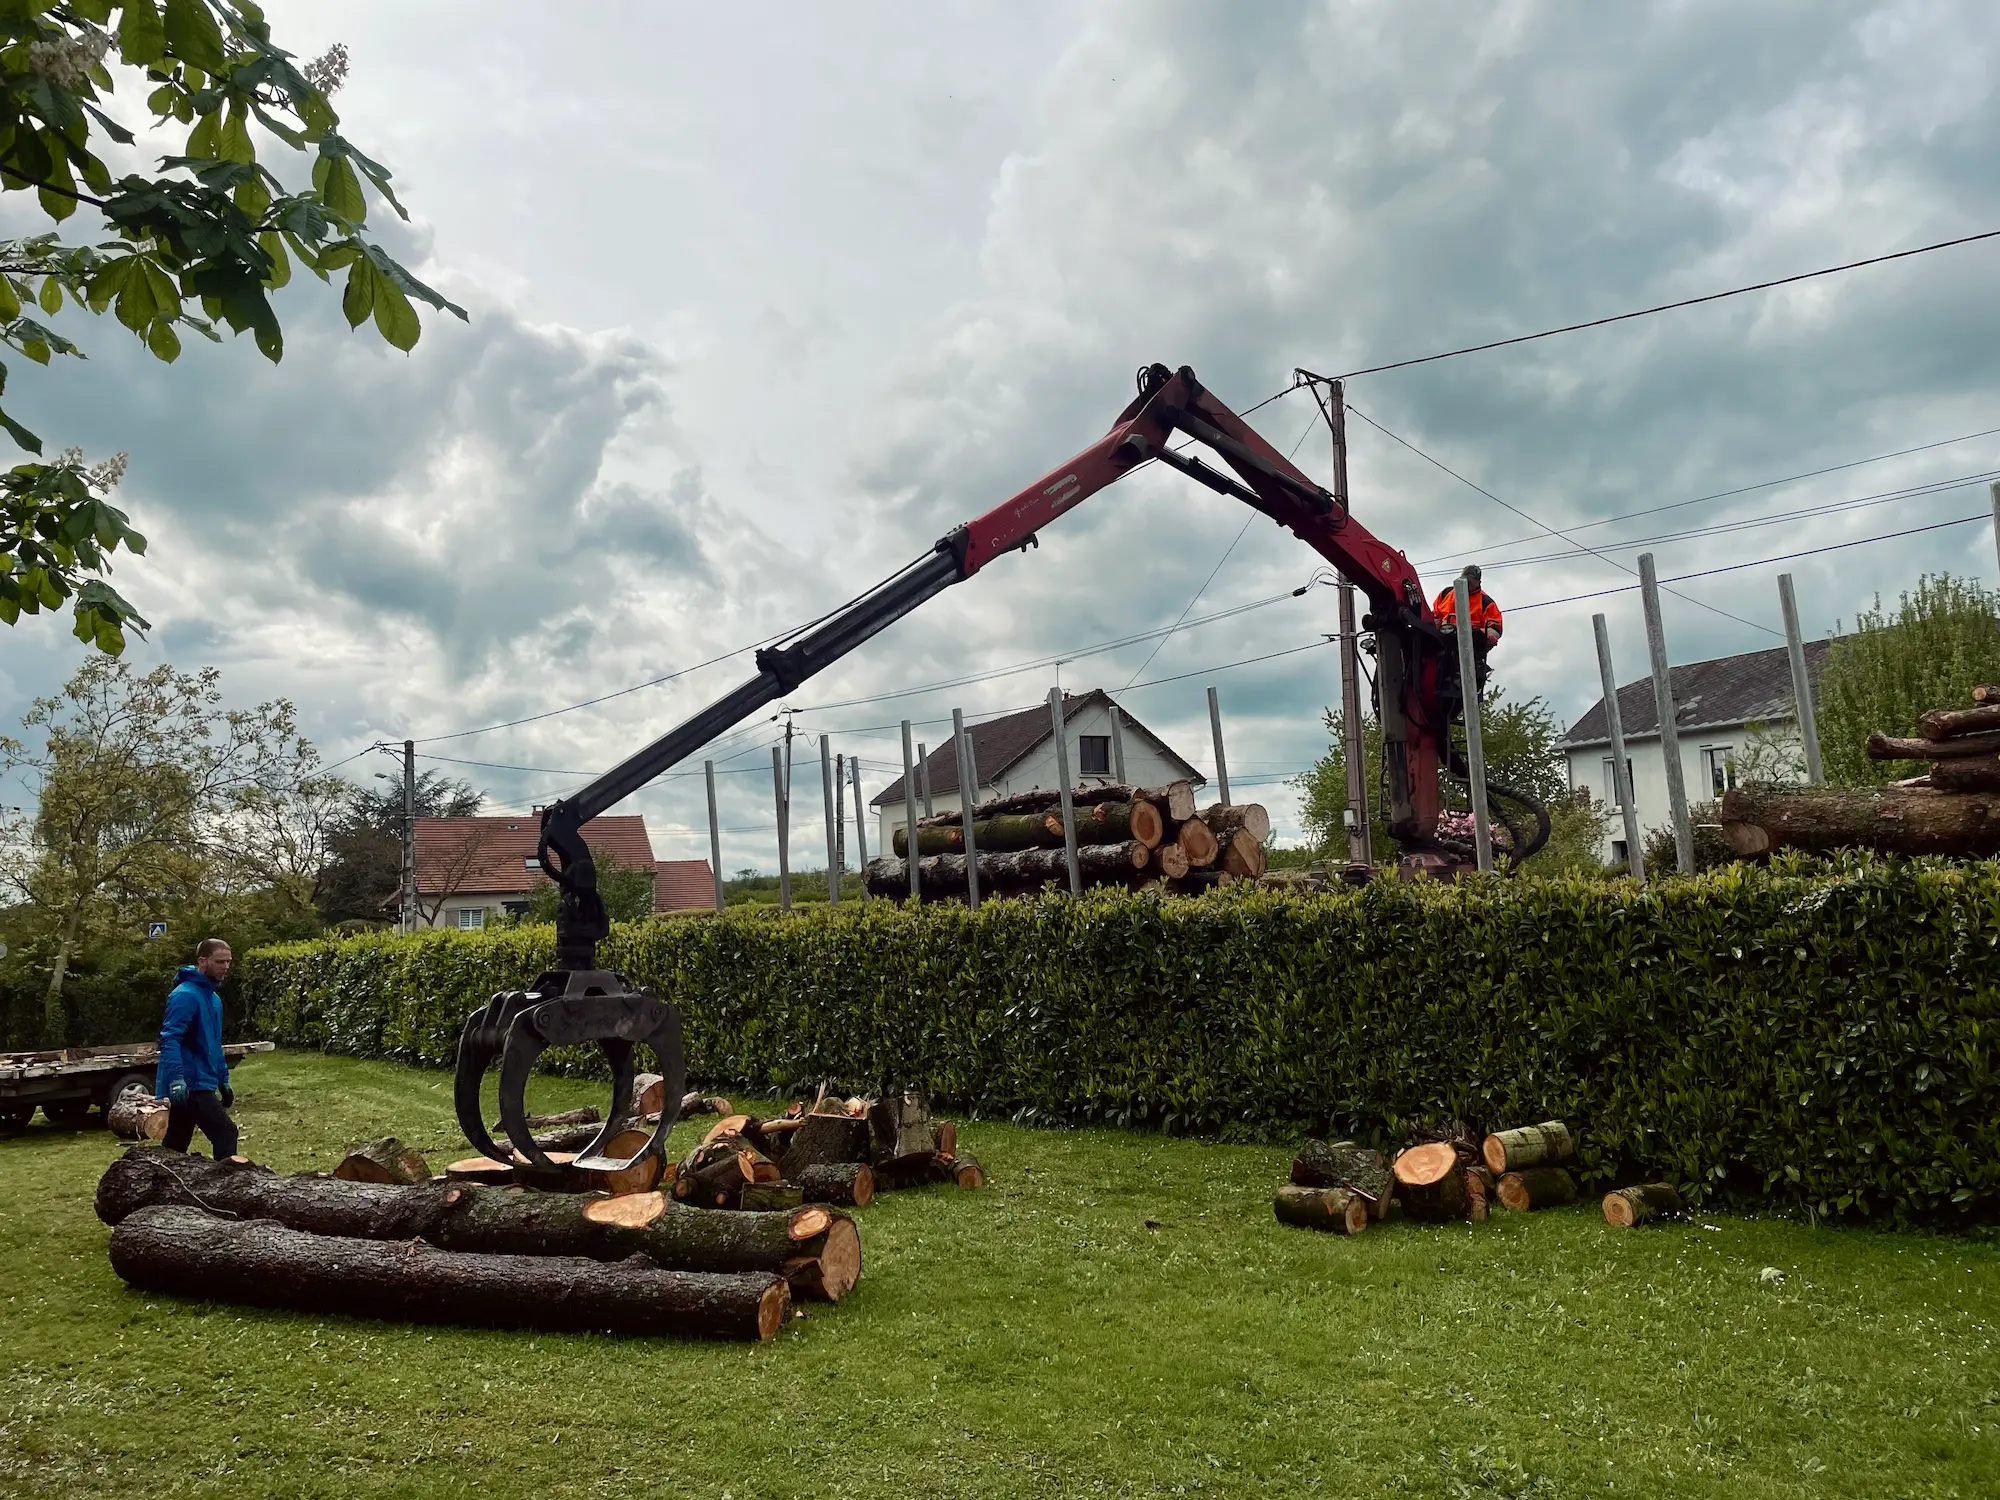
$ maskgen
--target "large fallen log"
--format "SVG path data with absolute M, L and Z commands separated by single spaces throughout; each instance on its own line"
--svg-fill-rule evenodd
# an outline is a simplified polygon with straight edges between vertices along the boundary
M 1066 852 L 1060 848 L 1037 848 L 1008 853 L 978 853 L 978 873 L 982 895 L 1031 891 L 1049 884 L 1067 885 Z M 1078 849 L 1079 866 L 1087 883 L 1131 883 L 1144 870 L 1148 851 L 1136 841 L 1119 844 L 1085 846 Z M 921 883 L 925 897 L 963 894 L 967 888 L 965 855 L 933 855 L 918 859 Z M 869 892 L 891 898 L 908 894 L 905 860 L 887 856 L 870 861 L 863 872 Z
M 710 1338 L 768 1339 L 781 1327 L 792 1301 L 787 1280 L 770 1272 L 723 1273 L 664 1271 L 638 1256 L 612 1264 L 576 1257 L 449 1252 L 424 1245 L 322 1237 L 261 1220 L 230 1221 L 190 1208 L 160 1206 L 143 1209 L 118 1224 L 109 1241 L 112 1267 L 125 1282 L 144 1291 L 301 1311 L 416 1322 Z
M 1575 1155 L 1575 1140 L 1566 1123 L 1558 1120 L 1490 1134 L 1483 1141 L 1481 1154 L 1488 1170 L 1496 1178 L 1510 1172 L 1540 1165 L 1558 1165 L 1573 1160 Z
M 1196 815 L 1194 792 L 1191 782 L 1177 781 L 1159 787 L 1143 788 L 1120 784 L 1076 787 L 1072 792 L 1072 803 L 1079 808 L 1106 803 L 1144 801 L 1153 805 L 1168 822 L 1178 823 Z M 982 818 L 1013 814 L 1043 812 L 1060 805 L 1059 789 L 1033 789 L 988 801 L 974 807 L 975 843 L 979 839 L 978 822 Z M 962 814 L 956 809 L 919 819 L 918 829 L 962 826 Z
M 1142 800 L 1134 802 L 1103 801 L 1075 807 L 1073 812 L 1079 844 L 1113 844 L 1136 840 L 1151 847 L 1161 842 L 1165 821 L 1152 803 Z M 988 817 L 976 816 L 973 827 L 976 846 L 982 851 L 999 853 L 1031 848 L 1063 848 L 1064 832 L 1059 808 L 1044 811 Z M 952 825 L 918 829 L 918 855 L 963 853 L 964 836 L 962 826 Z M 891 850 L 897 857 L 908 857 L 908 831 L 899 827 L 892 832 Z
M 261 1167 L 178 1155 L 153 1148 L 135 1148 L 109 1165 L 96 1190 L 96 1212 L 105 1223 L 116 1226 L 143 1208 L 176 1204 L 243 1219 L 266 1219 L 319 1236 L 392 1241 L 423 1240 L 441 1249 L 618 1260 L 637 1252 L 667 1270 L 779 1271 L 789 1259 L 830 1256 L 851 1259 L 858 1276 L 860 1247 L 853 1220 L 822 1205 L 809 1205 L 786 1213 L 709 1212 L 672 1203 L 659 1192 L 622 1197 L 522 1193 L 438 1180 L 413 1186 L 350 1183 L 319 1176 L 281 1176 Z
M 1371 1220 L 1369 1203 L 1358 1193 L 1343 1187 L 1325 1188 L 1287 1184 L 1278 1188 L 1273 1203 L 1275 1217 L 1284 1224 L 1350 1235 L 1361 1233 Z
M 1294 1185 L 1319 1188 L 1347 1187 L 1357 1190 L 1372 1203 L 1380 1202 L 1392 1192 L 1393 1179 L 1381 1153 L 1350 1141 L 1329 1142 L 1309 1137 L 1301 1147 L 1291 1168 L 1290 1180 Z
M 2000 853 L 2000 797 L 1918 788 L 1819 789 L 1791 792 L 1739 787 L 1725 793 L 1721 806 L 1722 835 L 1735 855 L 1750 858 L 1789 848 L 1816 854 L 1853 846 L 1906 855 L 1930 854 L 1980 856 Z
M 357 1144 L 351 1148 L 335 1169 L 334 1177 L 346 1181 L 383 1184 L 411 1184 L 429 1180 L 434 1174 L 420 1151 L 407 1146 L 396 1137 L 390 1136 Z
M 1259 844 L 1269 840 L 1271 824 L 1267 809 L 1263 805 L 1254 803 L 1238 803 L 1228 805 L 1218 804 L 1212 805 L 1201 813 L 1201 821 L 1219 837 L 1227 832 L 1241 830 Z
M 1214 863 L 1220 850 L 1220 843 L 1215 834 L 1200 819 L 1191 819 L 1182 823 L 1177 831 L 1176 840 L 1188 860 L 1190 867 L 1195 869 L 1206 868 Z
M 1976 707 L 1968 710 L 1933 709 L 1921 714 L 1918 721 L 1919 732 L 1925 740 L 1936 742 L 1982 731 L 2000 730 L 2000 704 Z
M 1948 760 L 1935 763 L 1926 779 L 1931 787 L 1941 791 L 1964 792 L 2000 792 L 2000 757 L 1980 757 L 1970 759 Z
M 1877 731 L 1870 734 L 1865 745 L 1866 754 L 1873 760 L 1908 760 L 1919 761 L 2000 754 L 2000 729 L 1936 741 L 1893 737 Z

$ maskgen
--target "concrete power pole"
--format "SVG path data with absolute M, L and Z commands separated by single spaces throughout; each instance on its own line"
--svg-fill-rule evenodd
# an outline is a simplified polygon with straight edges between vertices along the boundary
M 1368 808 L 1364 729 L 1362 721 L 1358 642 L 1353 585 L 1343 576 L 1338 584 L 1343 757 L 1346 775 L 1348 863 L 1372 867 L 1374 860 L 1371 823 Z
M 1780 575 L 1778 579 L 1790 670 L 1808 784 L 1818 786 L 1824 783 L 1823 768 L 1811 682 L 1806 663 L 1792 576 L 1788 573 Z M 2000 516 L 2000 485 L 1995 485 L 1996 516 Z
M 1606 616 L 1599 614 L 1593 616 L 1593 627 L 1613 762 L 1613 790 L 1621 812 L 1629 872 L 1636 879 L 1645 880 L 1644 859 L 1633 788 L 1625 744 L 1615 671 L 1611 654 Z
M 417 931 L 418 919 L 416 893 L 415 862 L 416 780 L 414 762 L 414 740 L 406 739 L 403 743 L 403 798 L 404 806 L 399 914 L 401 931 L 407 934 Z
M 1643 606 L 1659 724 L 1665 778 L 1667 784 L 1679 871 L 1687 876 L 1695 873 L 1695 852 L 1676 722 L 1677 711 L 1673 695 L 1653 556 L 1649 553 L 1638 558 Z

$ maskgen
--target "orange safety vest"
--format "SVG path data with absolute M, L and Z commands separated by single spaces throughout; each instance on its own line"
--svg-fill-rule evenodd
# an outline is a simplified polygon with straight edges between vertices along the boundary
M 1480 589 L 1472 593 L 1468 603 L 1468 610 L 1472 627 L 1476 633 L 1490 629 L 1496 641 L 1503 632 L 1503 618 L 1501 609 L 1484 590 Z M 1439 593 L 1433 603 L 1433 612 L 1439 623 L 1449 628 L 1455 624 L 1455 587 L 1448 587 Z

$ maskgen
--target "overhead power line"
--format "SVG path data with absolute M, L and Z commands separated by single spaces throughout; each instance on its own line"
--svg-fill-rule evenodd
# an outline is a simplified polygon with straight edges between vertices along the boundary
M 2000 229 L 1960 237 L 1805 272 L 1522 335 L 1357 369 L 1332 376 L 1322 376 L 1301 368 L 1295 373 L 1302 382 L 1343 379 L 1395 370 L 1526 343 L 1724 299 L 1999 237 Z

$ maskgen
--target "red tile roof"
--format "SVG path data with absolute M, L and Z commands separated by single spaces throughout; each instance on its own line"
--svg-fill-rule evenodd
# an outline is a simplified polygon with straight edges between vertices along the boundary
M 529 874 L 523 861 L 536 855 L 541 820 L 533 814 L 453 819 L 421 818 L 415 822 L 416 888 L 421 895 L 452 894 L 523 895 L 545 876 Z M 612 860 L 622 869 L 653 867 L 655 862 L 643 815 L 606 815 L 585 824 L 582 833 L 597 862 Z
M 714 876 L 707 859 L 655 861 L 655 910 L 661 912 L 696 909 L 713 909 L 715 897 Z

